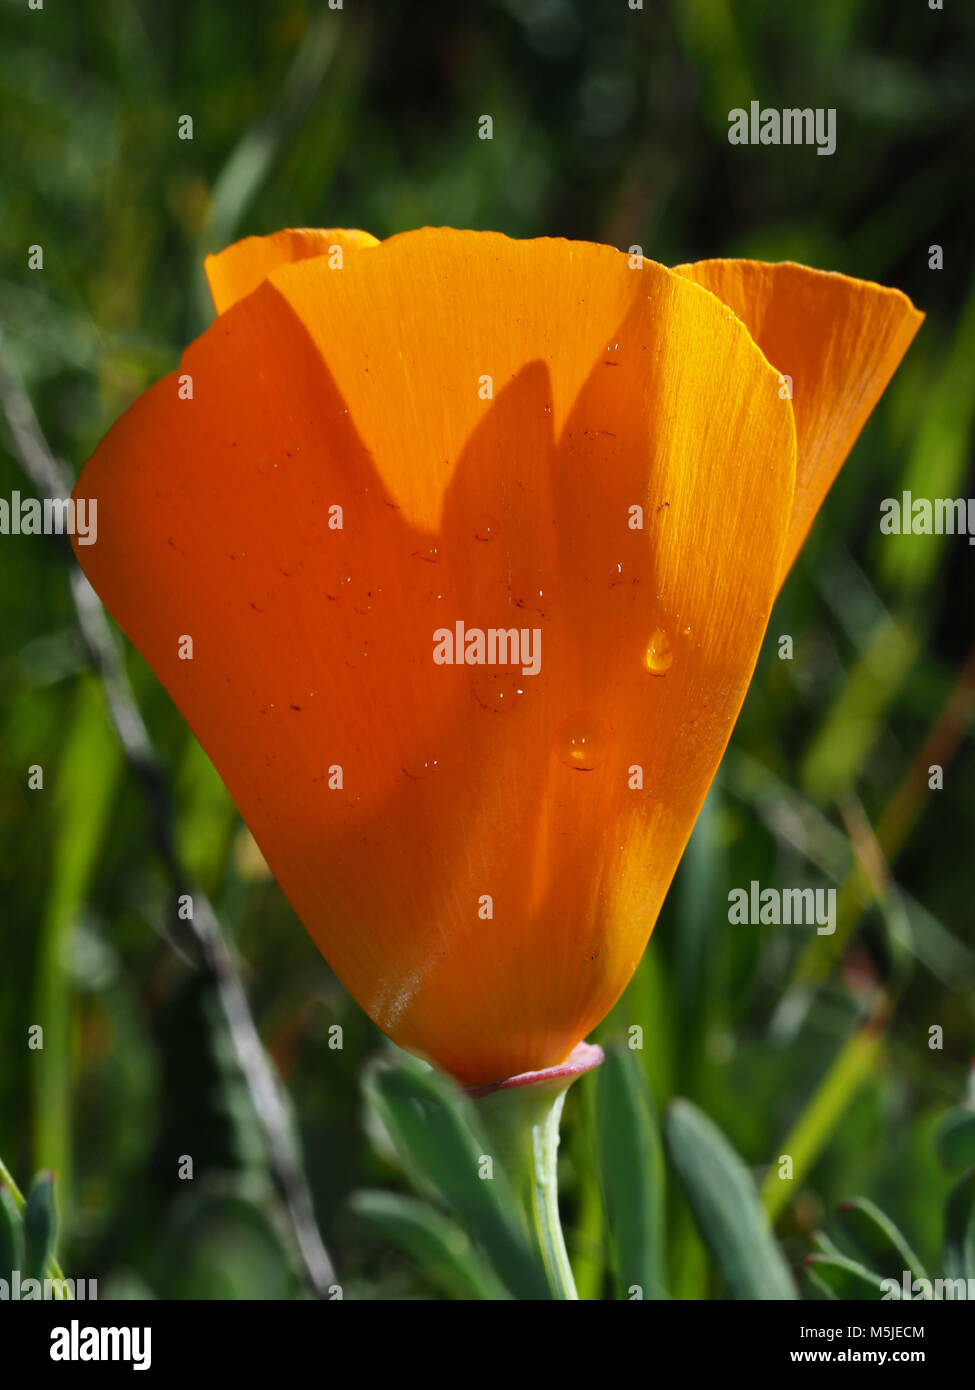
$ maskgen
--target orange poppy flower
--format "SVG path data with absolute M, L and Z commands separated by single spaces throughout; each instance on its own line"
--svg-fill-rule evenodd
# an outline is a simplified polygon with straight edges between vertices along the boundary
M 179 369 L 147 391 L 111 430 L 83 471 L 75 492 L 99 501 L 98 542 L 76 552 L 96 591 L 156 672 L 212 759 L 293 907 L 349 991 L 389 1036 L 470 1085 L 559 1064 L 617 1000 L 638 962 L 747 690 L 776 592 L 828 486 L 922 318 L 900 293 L 799 267 L 721 261 L 672 271 L 598 245 L 429 228 L 378 242 L 362 232 L 286 232 L 241 242 L 206 263 L 219 318 L 186 352 Z

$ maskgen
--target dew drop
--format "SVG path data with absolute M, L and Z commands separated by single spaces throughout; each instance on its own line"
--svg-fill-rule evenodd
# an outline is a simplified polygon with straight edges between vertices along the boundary
M 516 707 L 525 693 L 525 678 L 511 672 L 484 670 L 476 675 L 471 684 L 471 692 L 478 705 L 492 713 L 503 713 Z
M 646 650 L 645 664 L 652 675 L 659 676 L 665 675 L 672 665 L 673 653 L 670 641 L 665 632 L 658 628 L 653 633 Z
M 416 781 L 423 780 L 440 767 L 440 762 L 438 758 L 431 756 L 429 757 L 416 757 L 408 758 L 402 765 L 402 770 L 409 779 Z
M 373 610 L 374 602 L 382 593 L 382 586 L 375 586 L 358 592 L 355 602 L 354 607 L 356 613 L 363 616 L 370 614 Z
M 328 598 L 334 601 L 338 600 L 348 593 L 352 581 L 352 577 L 347 570 L 342 569 L 335 572 L 327 582 L 325 587 L 325 591 Z
M 560 725 L 555 736 L 556 749 L 560 758 L 567 766 L 580 771 L 591 771 L 597 766 L 605 754 L 608 741 L 608 730 L 604 721 L 586 712 L 579 712 L 571 716 Z
M 369 651 L 368 644 L 364 642 L 359 642 L 351 644 L 345 654 L 345 664 L 352 669 L 356 669 L 360 668 L 368 661 L 369 655 Z
M 432 564 L 437 563 L 439 559 L 439 550 L 437 546 L 432 545 L 430 546 L 422 547 L 413 552 L 414 557 Z
M 482 542 L 488 542 L 494 539 L 497 534 L 498 528 L 496 521 L 491 517 L 485 517 L 478 526 L 475 532 L 475 539 Z
M 533 571 L 513 575 L 509 585 L 509 592 L 512 602 L 519 607 L 542 612 L 546 611 L 558 597 L 558 583 L 553 577 L 542 572 Z
M 612 565 L 609 572 L 609 586 L 612 588 L 623 585 L 634 585 L 640 582 L 639 576 L 634 570 L 631 564 L 625 564 L 620 561 Z

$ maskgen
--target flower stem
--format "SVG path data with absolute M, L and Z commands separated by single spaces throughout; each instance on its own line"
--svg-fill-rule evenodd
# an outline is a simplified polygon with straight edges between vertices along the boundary
M 514 1187 L 525 1234 L 544 1267 L 554 1300 L 576 1300 L 578 1296 L 559 1218 L 557 1164 L 560 1121 L 567 1088 L 576 1077 L 603 1061 L 602 1049 L 581 1042 L 563 1064 L 540 1072 L 526 1073 L 489 1086 L 470 1088 L 483 1125 L 495 1148 L 495 1156 Z

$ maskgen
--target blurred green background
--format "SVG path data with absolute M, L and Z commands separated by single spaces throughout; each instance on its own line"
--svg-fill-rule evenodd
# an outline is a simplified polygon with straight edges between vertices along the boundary
M 5 0 L 0 11 L 0 318 L 4 363 L 28 393 L 52 448 L 74 474 L 108 426 L 210 320 L 201 258 L 235 238 L 288 226 L 360 226 L 379 236 L 430 223 L 607 241 L 670 264 L 722 254 L 798 260 L 903 288 L 929 317 L 858 444 L 778 602 L 744 715 L 640 970 L 600 1037 L 643 1025 L 642 1064 L 658 1105 L 687 1095 L 724 1129 L 760 1182 L 783 1151 L 795 1156 L 796 1178 L 766 1191 L 786 1252 L 797 1263 L 840 1199 L 867 1194 L 891 1212 L 935 1271 L 950 1176 L 937 1160 L 932 1133 L 964 1095 L 975 1036 L 971 845 L 975 842 L 973 550 L 959 537 L 881 538 L 878 505 L 886 495 L 969 496 L 973 489 L 975 9 L 836 0 L 800 7 L 731 0 L 627 0 L 396 4 L 175 0 Z M 259 1132 L 211 989 L 162 938 L 166 884 L 138 783 L 123 758 L 75 625 L 65 559 L 52 542 L 4 536 L 0 551 L 0 1155 L 23 1185 L 42 1166 L 57 1170 L 66 1271 L 99 1278 L 101 1295 L 292 1298 L 302 1293 L 289 1228 L 271 1188 Z M 177 839 L 185 870 L 209 893 L 238 950 L 256 1023 L 290 1095 L 320 1225 L 347 1298 L 429 1298 L 457 1291 L 349 1208 L 361 1187 L 407 1188 L 363 1107 L 361 1075 L 387 1044 L 345 995 L 266 873 L 219 780 L 140 657 L 127 648 L 128 673 L 175 798 Z M 584 1297 L 613 1296 L 613 1265 L 593 1148 L 594 1079 L 570 1092 L 563 1132 L 562 1189 L 567 1236 Z M 728 927 L 727 891 L 750 881 L 839 887 L 840 927 L 833 938 L 785 927 Z M 727 112 L 755 98 L 767 106 L 836 107 L 838 150 L 729 146 Z M 724 1289 L 672 1184 L 667 1254 L 674 1297 L 720 1297 Z M 0 421 L 0 496 L 32 489 Z M 193 1154 L 194 1182 L 177 1180 L 177 1155 Z M 44 1050 L 27 1050 L 28 1027 L 45 1025 Z M 45 790 L 27 790 L 29 765 L 44 766 Z M 944 789 L 928 790 L 927 767 L 944 764 Z M 777 659 L 779 634 L 794 637 L 794 660 Z M 493 115 L 494 140 L 476 138 L 480 115 Z M 43 246 L 44 270 L 28 270 L 28 246 Z M 193 116 L 193 141 L 176 137 L 180 116 Z M 943 247 L 943 270 L 929 269 L 930 246 Z M 343 1050 L 328 1047 L 332 1025 L 344 1028 Z

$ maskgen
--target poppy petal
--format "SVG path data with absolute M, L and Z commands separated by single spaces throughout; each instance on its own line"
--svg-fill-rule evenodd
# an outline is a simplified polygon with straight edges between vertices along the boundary
M 186 351 L 180 370 L 148 391 L 109 433 L 79 478 L 76 495 L 99 499 L 98 543 L 75 552 L 96 589 L 162 680 L 219 771 L 294 908 L 345 985 L 389 1035 L 470 1085 L 559 1063 L 616 1000 L 637 964 L 746 692 L 777 587 L 793 499 L 796 446 L 792 413 L 773 371 L 741 323 L 702 288 L 649 262 L 638 271 L 610 247 L 440 230 L 396 236 L 331 272 L 323 256 L 279 266 Z M 519 659 L 480 663 L 464 638 L 452 663 L 434 661 L 439 634 L 461 622 L 468 633 L 504 633 Z
M 795 505 L 783 570 L 787 574 L 834 479 L 909 346 L 924 317 L 901 291 L 789 262 L 775 264 L 725 258 L 675 267 L 677 272 L 710 290 L 744 322 L 772 366 L 791 379 L 797 438 L 797 471 Z
M 349 250 L 366 249 L 378 245 L 378 240 L 369 233 L 354 229 L 288 229 L 264 237 L 252 236 L 237 242 L 220 252 L 205 258 L 204 266 L 217 313 L 222 314 L 240 299 L 250 293 L 280 265 L 315 257 L 332 255 L 332 266 L 336 264 L 334 250 L 339 247 L 343 254 Z

